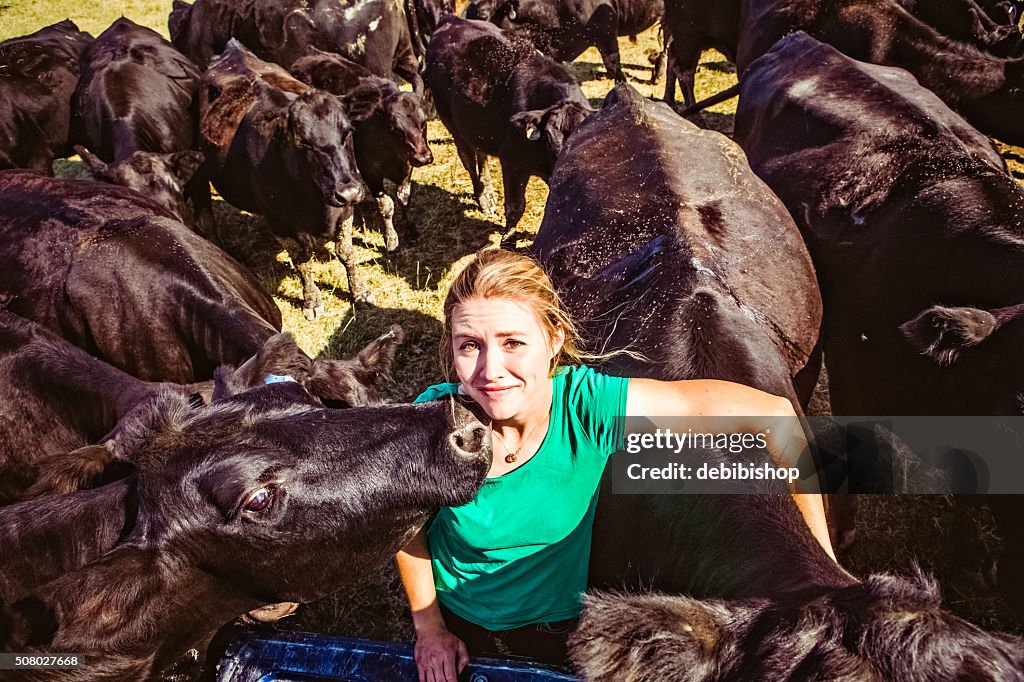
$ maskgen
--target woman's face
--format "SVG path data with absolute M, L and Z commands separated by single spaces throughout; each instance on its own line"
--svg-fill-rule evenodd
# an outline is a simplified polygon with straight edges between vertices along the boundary
M 499 298 L 474 298 L 455 306 L 452 312 L 452 348 L 455 369 L 465 393 L 475 400 L 493 420 L 502 421 L 529 414 L 541 408 L 546 412 L 550 405 L 550 368 L 552 359 L 562 345 L 565 336 L 559 329 L 555 339 L 550 339 L 537 317 L 528 307 L 514 300 Z

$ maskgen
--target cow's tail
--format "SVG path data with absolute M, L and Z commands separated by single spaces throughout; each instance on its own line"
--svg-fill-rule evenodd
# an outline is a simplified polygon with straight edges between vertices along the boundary
M 686 116 L 700 112 L 707 108 L 736 97 L 739 93 L 740 86 L 737 84 L 718 93 L 687 107 L 680 112 L 680 116 Z
M 181 0 L 174 0 L 172 8 L 168 18 L 168 28 L 172 44 L 180 51 L 184 53 L 187 46 L 187 42 L 192 11 L 194 6 Z

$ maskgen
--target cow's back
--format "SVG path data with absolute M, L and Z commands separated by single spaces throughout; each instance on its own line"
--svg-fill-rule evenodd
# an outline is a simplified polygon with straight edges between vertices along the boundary
M 250 357 L 281 325 L 280 311 L 243 266 L 172 218 L 164 209 L 132 191 L 95 182 L 48 179 L 31 173 L 10 171 L 0 174 L 0 246 L 8 264 L 0 278 L 0 290 L 12 297 L 9 310 L 46 326 L 81 347 L 138 378 L 186 383 L 212 376 L 213 368 L 222 363 L 236 364 Z

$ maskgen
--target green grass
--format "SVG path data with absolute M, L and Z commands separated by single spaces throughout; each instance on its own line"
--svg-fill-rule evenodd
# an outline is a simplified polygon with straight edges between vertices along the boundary
M 271 238 L 263 220 L 219 202 L 215 212 L 226 236 L 221 245 L 254 272 L 282 309 L 285 327 L 309 353 L 348 357 L 395 321 L 404 325 L 408 338 L 398 357 L 391 397 L 406 401 L 440 377 L 437 356 L 442 298 L 446 285 L 477 249 L 498 241 L 502 226 L 497 217 L 483 214 L 472 199 L 468 177 L 443 126 L 435 120 L 429 124 L 429 138 L 436 160 L 431 166 L 415 170 L 412 215 L 422 234 L 417 244 L 404 246 L 393 258 L 384 257 L 382 236 L 374 229 L 357 228 L 356 241 L 362 272 L 376 296 L 376 308 L 356 313 L 348 302 L 344 269 L 325 251 L 316 267 L 317 280 L 324 294 L 325 314 L 315 322 L 307 322 L 301 314 L 301 286 L 286 257 Z M 983 582 L 999 541 L 993 537 L 991 520 L 984 512 L 959 510 L 944 497 L 890 499 L 876 496 L 863 498 L 856 543 L 841 559 L 858 575 L 874 571 L 908 572 L 915 561 L 938 575 L 950 608 L 988 628 L 1011 628 L 1005 608 Z M 410 638 L 411 629 L 394 570 L 390 568 L 316 604 L 306 606 L 281 625 L 380 638 Z M 67 17 L 95 35 L 122 14 L 165 35 L 170 0 L 81 0 L 74 2 L 0 0 L 0 40 L 25 34 Z M 621 59 L 633 85 L 646 95 L 661 95 L 664 83 L 648 84 L 651 69 L 647 54 L 658 45 L 655 30 L 642 34 L 636 43 L 620 39 Z M 734 70 L 718 52 L 707 51 L 697 76 L 697 98 L 708 96 L 737 82 Z M 604 77 L 599 54 L 591 48 L 570 66 L 593 104 L 598 105 L 613 84 Z M 527 189 L 527 209 L 518 235 L 526 244 L 540 225 L 548 188 L 535 178 Z M 731 133 L 735 99 L 711 109 L 706 120 L 721 132 Z M 1024 179 L 1024 149 L 1001 147 L 1016 177 Z M 79 175 L 83 169 L 77 160 L 56 163 L 60 175 Z M 501 199 L 500 167 L 492 159 L 491 174 Z M 186 661 L 181 678 L 191 671 Z

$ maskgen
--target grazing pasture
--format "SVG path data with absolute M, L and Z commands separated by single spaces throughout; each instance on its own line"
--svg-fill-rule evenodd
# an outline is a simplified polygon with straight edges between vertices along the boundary
M 394 400 L 410 400 L 427 385 L 441 379 L 437 353 L 443 292 L 462 264 L 479 248 L 499 243 L 505 216 L 482 212 L 474 199 L 469 177 L 463 168 L 450 135 L 438 120 L 428 123 L 428 137 L 435 163 L 414 170 L 410 218 L 418 229 L 420 239 L 386 258 L 383 233 L 372 210 L 364 212 L 371 225 L 355 224 L 355 257 L 364 283 L 374 295 L 374 306 L 355 310 L 348 295 L 344 266 L 326 250 L 318 255 L 312 271 L 323 296 L 324 312 L 316 321 L 306 321 L 302 311 L 302 284 L 261 216 L 247 215 L 215 197 L 214 208 L 224 249 L 249 268 L 280 308 L 284 326 L 310 356 L 350 357 L 393 324 L 402 324 L 407 338 L 397 357 L 390 393 Z M 879 496 L 862 499 L 854 543 L 840 557 L 845 566 L 858 575 L 880 570 L 908 575 L 914 562 L 938 578 L 947 608 L 985 628 L 1024 632 L 1022 624 L 1015 624 L 992 588 L 992 559 L 1000 549 L 990 514 L 979 507 L 966 511 L 945 497 L 889 498 Z M 278 627 L 316 629 L 327 632 L 385 639 L 411 639 L 411 625 L 395 572 L 390 570 L 323 600 L 303 607 Z M 96 37 L 122 14 L 166 37 L 171 0 L 0 0 L 0 40 L 23 35 L 67 17 Z M 660 46 L 657 28 L 641 34 L 636 42 L 620 37 L 621 64 L 630 83 L 647 96 L 661 96 L 664 83 L 648 84 L 652 66 L 648 55 Z M 592 105 L 598 106 L 614 82 L 607 78 L 597 50 L 591 47 L 569 66 Z M 735 70 L 715 51 L 705 51 L 695 80 L 698 100 L 736 83 Z M 515 235 L 521 247 L 529 243 L 541 223 L 548 187 L 535 177 L 526 189 L 526 208 Z M 703 113 L 708 125 L 723 132 L 732 132 L 734 99 Z M 1018 181 L 1024 180 L 1024 149 L 1000 145 L 1000 150 Z M 59 177 L 88 177 L 82 161 L 74 158 L 54 163 Z M 489 166 L 501 206 L 501 170 L 495 158 Z M 827 388 L 822 385 L 816 404 L 819 410 L 827 409 Z M 184 662 L 173 679 L 188 679 L 193 670 Z

